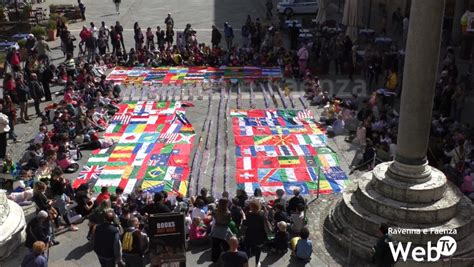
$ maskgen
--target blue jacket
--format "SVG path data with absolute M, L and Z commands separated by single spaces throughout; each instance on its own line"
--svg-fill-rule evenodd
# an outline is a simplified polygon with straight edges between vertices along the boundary
M 225 38 L 233 38 L 234 36 L 232 27 L 230 26 L 225 25 L 224 28 L 224 34 Z

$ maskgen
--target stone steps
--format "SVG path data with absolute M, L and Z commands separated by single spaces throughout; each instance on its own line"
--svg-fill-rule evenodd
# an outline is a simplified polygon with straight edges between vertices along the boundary
M 443 198 L 432 203 L 421 203 L 405 202 L 394 200 L 382 195 L 373 188 L 370 179 L 364 179 L 359 182 L 359 186 L 355 193 L 355 195 L 358 200 L 368 211 L 389 219 L 400 220 L 410 223 L 421 223 L 421 224 L 437 222 L 443 222 L 448 220 L 456 215 L 457 205 L 462 196 L 460 192 L 451 185 L 447 187 Z
M 325 226 L 330 230 L 332 235 L 339 239 L 340 243 L 346 250 L 350 247 L 355 255 L 362 258 L 369 258 L 372 246 L 377 242 L 377 236 L 379 225 L 388 221 L 380 216 L 372 214 L 366 210 L 353 198 L 356 201 L 351 201 L 350 194 L 345 193 L 343 199 L 338 203 L 333 204 L 328 221 Z M 439 225 L 427 225 L 421 228 L 419 224 L 410 224 L 394 221 L 388 222 L 391 225 L 399 227 L 404 229 L 438 229 L 438 231 L 446 229 L 456 229 L 458 234 L 453 236 L 457 241 L 458 248 L 453 258 L 456 264 L 451 266 L 473 266 L 471 265 L 466 265 L 466 259 L 474 257 L 474 225 L 470 220 L 470 216 L 474 213 L 472 210 L 469 212 L 461 211 L 459 215 L 448 221 L 447 223 Z M 444 234 L 418 234 L 416 235 L 395 235 L 394 239 L 401 242 L 406 242 L 410 241 L 416 244 L 426 246 L 428 240 L 435 243 Z M 444 259 L 445 262 L 450 259 Z
M 468 199 L 464 198 L 460 202 L 458 209 L 458 214 L 453 218 L 443 223 L 417 224 L 402 222 L 399 220 L 392 220 L 388 222 L 391 225 L 395 227 L 407 229 L 434 229 L 438 231 L 445 229 L 456 229 L 457 233 L 456 238 L 460 239 L 464 238 L 472 232 L 474 226 L 470 219 L 474 215 L 474 211 Z M 360 202 L 352 195 L 346 192 L 343 195 L 343 201 L 340 206 L 342 214 L 355 227 L 369 234 L 373 235 L 378 232 L 379 225 L 382 223 L 388 223 L 386 219 L 370 212 L 362 206 Z M 422 244 L 431 241 L 437 240 L 439 235 L 417 235 L 407 236 L 406 240 L 402 239 L 398 241 L 411 241 L 418 244 Z
M 386 162 L 378 165 L 373 169 L 372 185 L 375 190 L 385 197 L 404 202 L 423 203 L 431 203 L 442 198 L 447 186 L 447 181 L 443 173 L 440 171 L 430 167 L 431 171 L 430 180 L 421 183 L 413 184 L 404 183 L 391 176 L 390 172 L 387 173 L 391 162 Z

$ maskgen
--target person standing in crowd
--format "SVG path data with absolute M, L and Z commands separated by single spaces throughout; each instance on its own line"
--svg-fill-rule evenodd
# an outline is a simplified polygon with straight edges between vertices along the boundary
M 39 83 L 38 78 L 36 73 L 32 73 L 30 77 L 30 94 L 34 101 L 34 105 L 37 117 L 43 117 L 43 115 L 40 109 L 40 104 L 41 100 L 44 96 L 44 91 L 43 86 Z
M 291 50 L 295 50 L 298 48 L 298 44 L 299 32 L 300 32 L 298 27 L 297 26 L 296 22 L 293 22 L 292 26 L 289 29 L 290 44 L 290 48 Z
M 221 40 L 222 36 L 220 32 L 214 24 L 212 27 L 212 34 L 211 41 L 213 48 L 219 47 Z
M 47 267 L 48 265 L 48 260 L 46 256 L 44 254 L 48 247 L 45 242 L 39 241 L 37 241 L 33 243 L 31 252 L 24 257 L 22 263 L 21 262 L 21 267 Z
M 300 77 L 304 77 L 305 73 L 306 75 L 307 68 L 307 64 L 309 57 L 309 53 L 306 42 L 298 51 L 297 55 L 298 57 L 298 61 L 300 73 Z
M 242 47 L 247 48 L 249 46 L 250 40 L 250 30 L 249 28 L 246 24 L 242 26 L 241 34 L 242 40 Z
M 228 199 L 223 198 L 219 200 L 216 213 L 214 217 L 214 223 L 211 230 L 212 244 L 212 260 L 215 264 L 218 261 L 222 251 L 227 251 L 229 248 L 226 240 L 229 234 L 228 230 L 228 226 L 231 220 L 231 216 L 230 212 L 228 208 Z
M 80 10 L 82 21 L 85 21 L 86 19 L 85 15 L 86 7 L 82 2 L 81 0 L 78 0 L 78 5 Z
M 119 40 L 122 45 L 123 51 L 126 51 L 124 43 L 123 33 L 124 29 L 123 31 L 123 27 L 118 20 L 117 22 L 116 20 L 115 30 L 117 34 L 117 36 L 119 39 Z
M 10 131 L 9 122 L 8 116 L 5 114 L 0 112 L 0 160 L 1 160 L 5 159 L 7 146 L 7 133 Z M 0 110 L 3 110 L 3 106 L 4 105 L 0 104 Z
M 31 119 L 28 117 L 28 112 L 27 103 L 29 96 L 30 90 L 28 86 L 25 82 L 23 76 L 21 74 L 17 76 L 16 81 L 16 88 L 18 95 L 18 100 L 20 108 L 20 117 L 19 121 L 22 123 L 26 123 L 26 122 Z
M 260 201 L 256 199 L 250 201 L 249 206 L 250 210 L 246 217 L 246 219 L 243 224 L 245 225 L 246 230 L 244 236 L 244 242 L 246 246 L 248 256 L 255 255 L 255 260 L 256 266 L 260 266 L 260 257 L 263 244 L 267 241 L 267 236 L 265 228 L 265 223 L 267 223 L 264 213 L 261 209 Z
M 154 47 L 154 35 L 151 29 L 151 27 L 148 27 L 146 33 L 146 48 L 148 49 L 152 49 L 150 48 Z
M 3 105 L 3 111 L 2 109 L 3 114 L 7 115 L 8 117 L 10 130 L 8 136 L 8 138 L 13 140 L 15 143 L 20 142 L 22 141 L 18 139 L 14 128 L 17 122 L 16 117 L 16 104 L 14 103 L 9 95 L 4 96 Z M 17 89 L 18 91 L 18 86 Z
M 273 7 L 273 3 L 272 0 L 267 0 L 266 3 L 266 16 L 267 20 L 269 20 L 270 21 L 273 17 L 272 11 Z
M 401 12 L 401 8 L 399 7 L 397 10 L 393 12 L 392 17 L 392 25 L 393 33 L 397 35 L 401 34 L 403 29 L 403 17 Z
M 44 39 L 44 37 L 39 37 L 36 45 L 36 49 L 39 61 L 40 60 L 44 60 L 48 65 L 50 62 L 50 56 L 51 50 L 48 44 Z
M 160 26 L 157 26 L 155 34 L 156 36 L 157 46 L 161 51 L 163 46 L 164 47 L 166 41 L 165 40 L 165 35 L 163 29 L 162 31 Z
M 171 48 L 173 44 L 174 40 L 174 31 L 172 26 L 170 25 L 172 24 L 167 24 L 166 34 L 166 38 L 167 48 Z
M 144 267 L 144 255 L 147 248 L 148 240 L 147 236 L 141 232 L 140 227 L 140 222 L 138 218 L 132 216 L 128 223 L 129 227 L 127 228 L 122 236 L 122 248 L 123 258 L 125 263 L 127 267 Z
M 109 42 L 110 36 L 110 31 L 108 27 L 106 26 L 104 21 L 101 22 L 101 27 L 99 29 L 99 38 L 102 34 L 102 36 L 105 40 L 106 47 L 108 52 L 110 52 Z
M 168 30 L 169 26 L 173 31 L 174 27 L 174 21 L 172 17 L 171 18 L 171 13 L 168 13 L 166 18 L 165 18 L 164 23 L 166 26 Z
M 51 64 L 52 65 L 47 66 L 41 74 L 41 82 L 44 90 L 45 100 L 48 101 L 52 101 L 52 97 L 50 89 L 50 84 L 54 77 L 54 74 L 56 70 L 55 66 Z
M 6 60 L 10 66 L 13 74 L 17 72 L 20 71 L 21 67 L 20 65 L 21 63 L 21 57 L 19 51 L 15 48 L 17 47 L 12 46 L 10 51 L 7 55 Z
M 389 227 L 386 223 L 382 223 L 379 228 L 380 234 L 381 235 L 377 242 L 374 246 L 372 250 L 373 254 L 373 261 L 377 267 L 389 267 L 394 265 L 394 261 L 388 244 L 392 241 L 392 237 L 388 233 Z
M 248 256 L 245 252 L 241 251 L 238 250 L 239 246 L 239 241 L 237 237 L 233 236 L 229 239 L 228 245 L 229 243 L 229 249 L 228 251 L 223 253 L 221 257 L 222 258 L 223 266 L 242 267 L 247 267 L 249 266 L 248 261 Z
M 115 5 L 116 11 L 116 15 L 119 15 L 120 13 L 120 8 L 121 0 L 113 0 Z
M 42 210 L 37 213 L 36 217 L 29 222 L 26 227 L 26 235 L 25 246 L 30 249 L 32 249 L 35 242 L 38 241 L 44 242 L 45 244 L 49 244 L 51 239 L 50 223 L 49 218 L 48 212 Z
M 134 33 L 135 47 L 135 51 L 139 51 L 142 49 L 144 41 L 144 36 L 142 32 L 140 27 L 136 23 L 136 28 L 134 25 Z
M 99 224 L 95 229 L 94 244 L 93 248 L 99 259 L 99 261 L 102 267 L 108 267 L 117 265 L 121 266 L 125 265 L 122 259 L 122 243 L 121 245 L 119 230 L 118 225 L 114 225 L 114 220 L 115 216 L 116 216 L 112 210 L 108 210 L 105 214 L 104 219 L 104 223 Z
M 232 48 L 233 44 L 233 40 L 234 36 L 233 29 L 228 22 L 225 22 L 224 27 L 224 34 L 227 47 L 227 49 L 229 52 Z

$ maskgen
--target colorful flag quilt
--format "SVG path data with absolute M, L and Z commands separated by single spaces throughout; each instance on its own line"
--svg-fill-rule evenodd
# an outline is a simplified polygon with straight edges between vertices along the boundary
M 167 67 L 151 68 L 137 67 L 129 68 L 117 67 L 107 76 L 107 80 L 112 81 L 118 84 L 141 84 L 145 85 L 162 84 L 182 84 L 197 83 L 221 80 L 221 79 L 228 80 L 257 80 L 280 79 L 282 75 L 279 67 L 270 67 L 264 68 L 247 66 L 243 67 L 231 67 L 223 66 L 218 68 L 210 67 Z
M 336 154 L 327 147 L 327 137 L 322 129 L 318 127 L 311 110 L 234 110 L 230 111 L 236 148 L 236 182 L 239 188 L 244 190 L 251 195 L 256 188 L 260 188 L 264 195 L 274 195 L 277 189 L 283 189 L 288 194 L 292 194 L 293 189 L 298 188 L 302 194 L 317 194 L 319 178 L 319 193 L 326 194 L 341 191 L 348 181 L 348 177 L 339 165 L 339 160 Z
M 185 112 L 178 101 L 157 102 L 149 101 L 135 101 L 119 105 L 119 111 L 113 116 L 103 138 L 113 139 L 116 143 L 111 147 L 94 151 L 72 186 L 76 188 L 85 183 L 93 185 L 97 191 L 103 186 L 111 187 L 112 192 L 117 187 L 123 188 L 126 194 L 130 193 L 137 187 L 149 192 L 166 191 L 173 195 L 179 193 L 185 195 L 187 192 L 189 172 L 189 161 L 191 150 L 195 135 L 194 129 L 185 116 Z M 138 71 L 135 75 L 142 75 Z

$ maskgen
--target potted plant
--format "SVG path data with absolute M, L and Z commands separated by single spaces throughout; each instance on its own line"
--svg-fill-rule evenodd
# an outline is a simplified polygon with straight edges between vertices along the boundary
M 38 26 L 36 26 L 31 29 L 31 34 L 33 34 L 36 38 L 43 37 L 46 35 L 46 31 L 44 27 Z
M 55 21 L 51 20 L 49 20 L 46 27 L 47 31 L 47 41 L 54 41 L 56 38 L 56 34 L 57 26 Z
M 30 17 L 32 17 L 32 6 L 30 5 L 25 5 L 22 10 L 21 17 L 22 20 L 29 20 Z
M 52 13 L 56 13 L 57 5 L 52 4 L 49 6 L 50 10 L 51 15 Z

